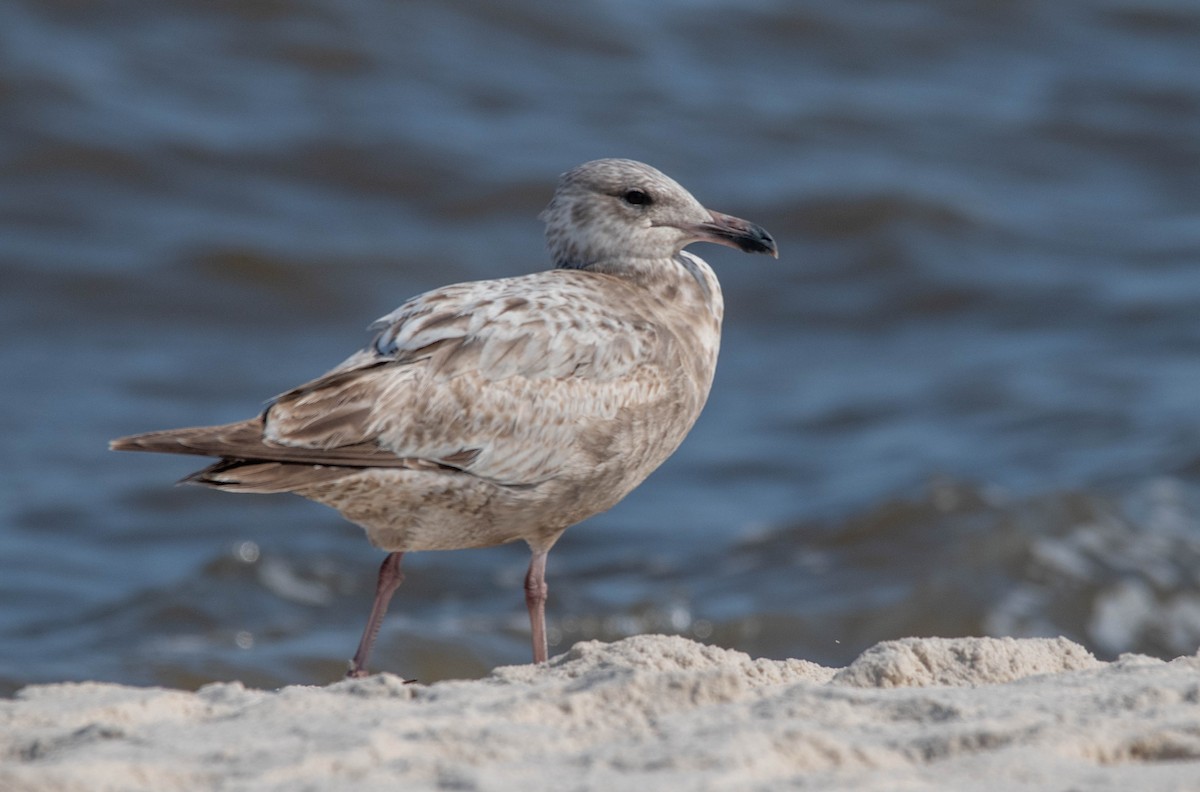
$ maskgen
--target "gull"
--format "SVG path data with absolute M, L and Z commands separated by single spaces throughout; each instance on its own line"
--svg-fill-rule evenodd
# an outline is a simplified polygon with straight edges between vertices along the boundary
M 256 417 L 224 425 L 151 432 L 113 440 L 111 449 L 217 456 L 220 460 L 182 480 L 232 492 L 296 494 L 331 507 L 364 529 L 371 544 L 388 553 L 380 567 L 373 607 L 346 676 L 362 677 L 391 597 L 402 582 L 401 561 L 406 552 L 486 547 L 524 539 L 532 552 L 524 587 L 535 664 L 547 661 L 545 572 L 548 552 L 567 528 L 618 503 L 676 450 L 700 415 L 714 377 L 724 308 L 720 285 L 711 267 L 684 247 L 699 240 L 779 257 L 773 237 L 755 223 L 706 209 L 678 183 L 646 164 L 626 159 L 600 159 L 564 172 L 542 217 L 554 269 L 526 275 L 448 285 L 416 296 L 373 324 L 374 340 L 328 373 L 278 396 Z

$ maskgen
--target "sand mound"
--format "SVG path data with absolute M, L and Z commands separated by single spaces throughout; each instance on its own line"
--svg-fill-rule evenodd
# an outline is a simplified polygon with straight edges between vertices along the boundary
M 0 789 L 10 792 L 62 790 L 349 789 L 778 789 L 985 789 L 1200 790 L 1200 656 L 1165 662 L 1135 655 L 1105 664 L 1066 639 L 908 639 L 878 644 L 841 671 L 798 660 L 764 660 L 675 637 L 641 636 L 611 644 L 581 643 L 543 667 L 500 667 L 486 679 L 420 685 L 386 674 L 322 687 L 290 687 L 274 692 L 250 690 L 237 683 L 210 685 L 194 693 L 93 683 L 44 685 L 23 689 L 15 700 L 0 702 Z

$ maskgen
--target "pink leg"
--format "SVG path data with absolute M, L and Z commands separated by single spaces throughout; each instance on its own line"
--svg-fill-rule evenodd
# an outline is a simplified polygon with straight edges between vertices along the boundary
M 525 598 L 530 617 L 533 654 L 534 663 L 545 663 L 548 658 L 548 647 L 545 626 L 545 605 L 548 594 L 548 587 L 545 581 L 545 570 L 548 551 L 534 551 L 525 581 Z
M 385 558 L 380 568 L 375 597 L 368 621 L 358 647 L 346 676 L 350 678 L 362 678 L 368 675 L 366 664 L 373 645 L 380 630 L 390 599 L 404 579 L 400 567 L 403 556 L 403 552 L 392 552 Z

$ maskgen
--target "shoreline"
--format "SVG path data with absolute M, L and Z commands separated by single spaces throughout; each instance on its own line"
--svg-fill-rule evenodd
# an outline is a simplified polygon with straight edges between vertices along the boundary
M 254 690 L 235 682 L 210 684 L 194 692 L 87 682 L 29 686 L 0 704 L 0 788 L 8 792 L 226 789 L 465 789 L 609 789 L 631 784 L 650 789 L 967 789 L 987 777 L 990 789 L 1193 790 L 1200 788 L 1200 655 L 1165 661 L 1132 654 L 1104 663 L 1067 639 L 913 638 L 876 644 L 842 670 L 799 660 L 766 660 L 676 637 L 644 635 L 613 643 L 581 642 L 543 667 L 507 665 L 483 679 L 416 684 L 387 673 L 325 686 Z

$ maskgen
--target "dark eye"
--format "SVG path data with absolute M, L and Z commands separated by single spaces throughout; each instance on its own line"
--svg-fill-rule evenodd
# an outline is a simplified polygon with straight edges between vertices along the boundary
M 649 194 L 642 190 L 636 188 L 625 191 L 621 196 L 622 200 L 631 205 L 639 206 L 644 205 L 650 205 L 653 201 Z

